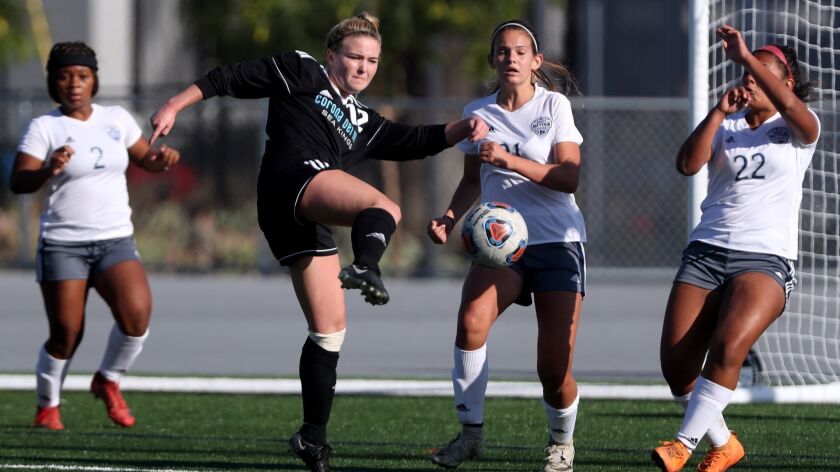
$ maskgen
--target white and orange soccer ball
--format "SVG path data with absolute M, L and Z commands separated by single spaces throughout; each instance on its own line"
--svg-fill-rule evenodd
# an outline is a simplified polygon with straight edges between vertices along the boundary
M 464 222 L 462 230 L 462 240 L 466 251 L 476 263 L 487 266 L 497 268 L 509 266 L 521 258 L 527 246 L 528 234 L 526 223 L 520 213 L 508 204 L 499 202 L 485 202 L 478 205 L 469 213 Z

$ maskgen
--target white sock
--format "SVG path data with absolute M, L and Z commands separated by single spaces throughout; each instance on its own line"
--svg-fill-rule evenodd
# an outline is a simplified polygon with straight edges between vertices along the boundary
M 109 336 L 107 347 L 100 366 L 99 371 L 107 380 L 114 382 L 119 382 L 124 374 L 131 366 L 142 351 L 144 342 L 147 338 L 149 333 L 148 329 L 142 336 L 138 337 L 127 336 L 119 329 L 118 325 L 114 324 Z
M 69 368 L 71 359 L 57 359 L 53 357 L 42 347 L 39 354 L 36 366 L 36 383 L 37 405 L 43 408 L 60 406 L 60 401 L 61 389 Z
M 547 415 L 549 424 L 549 434 L 552 441 L 556 443 L 568 443 L 572 442 L 578 409 L 579 399 L 579 393 L 570 406 L 560 409 L 556 409 L 550 405 L 543 399 L 542 403 Z
M 711 425 L 705 436 L 705 438 L 712 447 L 721 447 L 727 443 L 731 434 L 729 429 L 722 414 L 721 413 Z M 692 394 L 689 392 L 688 394 L 681 396 L 674 396 L 674 400 L 685 410 L 687 407 Z
M 733 395 L 734 391 L 717 384 L 701 376 L 697 380 L 686 410 L 684 420 L 676 436 L 678 440 L 684 443 L 689 450 L 693 451 L 699 442 L 721 415 Z
M 464 351 L 454 346 L 454 367 L 452 371 L 455 404 L 460 424 L 483 424 L 483 416 L 484 399 L 488 381 L 489 371 L 485 345 L 473 351 Z

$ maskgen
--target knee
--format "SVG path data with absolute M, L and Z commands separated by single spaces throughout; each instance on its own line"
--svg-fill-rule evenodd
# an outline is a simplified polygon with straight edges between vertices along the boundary
M 117 315 L 118 323 L 123 334 L 133 337 L 141 337 L 147 332 L 152 308 L 148 305 L 138 304 L 138 305 L 121 310 L 121 313 Z
M 343 344 L 346 332 L 346 328 L 336 332 L 327 334 L 318 333 L 310 330 L 308 336 L 311 341 L 323 349 L 330 352 L 337 353 L 339 352 Z
M 476 307 L 468 307 L 464 312 L 459 323 L 456 344 L 460 348 L 466 350 L 474 350 L 479 348 L 485 344 L 490 325 L 487 321 L 487 314 L 482 310 Z
M 58 359 L 67 359 L 71 358 L 82 341 L 83 335 L 80 331 L 63 331 L 59 333 L 52 333 L 46 344 L 46 351 L 52 356 Z
M 394 218 L 395 223 L 399 224 L 401 217 L 401 210 L 399 206 L 394 202 L 385 196 L 383 195 L 373 203 L 373 207 L 382 209 L 390 214 Z

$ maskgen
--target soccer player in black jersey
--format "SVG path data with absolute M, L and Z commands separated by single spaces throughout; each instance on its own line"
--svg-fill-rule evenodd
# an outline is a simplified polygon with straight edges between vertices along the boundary
M 349 166 L 366 159 L 407 160 L 433 155 L 466 138 L 476 142 L 487 134 L 487 126 L 481 118 L 471 117 L 443 125 L 410 126 L 393 123 L 359 101 L 355 95 L 366 88 L 377 71 L 381 47 L 378 20 L 365 12 L 336 24 L 327 35 L 326 68 L 305 52 L 282 52 L 270 57 L 215 68 L 163 105 L 151 119 L 154 130 L 152 140 L 171 131 L 178 112 L 188 106 L 219 94 L 242 98 L 270 98 L 266 130 L 268 137 L 258 180 L 258 221 L 277 260 L 289 267 L 293 284 L 310 331 L 301 353 L 300 370 L 304 411 L 303 426 L 291 439 L 292 448 L 312 470 L 330 470 L 326 432 L 334 391 L 337 363 L 346 325 L 346 311 L 342 288 L 360 288 L 367 302 L 378 306 L 390 298 L 381 281 L 378 263 L 400 218 L 400 208 L 377 189 L 345 172 Z M 354 263 L 342 269 L 329 225 L 350 226 Z

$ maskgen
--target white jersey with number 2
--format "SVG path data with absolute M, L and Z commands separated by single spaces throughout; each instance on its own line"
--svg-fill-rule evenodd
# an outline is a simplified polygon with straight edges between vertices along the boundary
M 59 241 L 93 241 L 131 236 L 133 232 L 125 175 L 128 162 L 127 149 L 140 139 L 142 132 L 133 117 L 124 109 L 118 106 L 101 106 L 93 104 L 93 112 L 87 120 L 83 121 L 63 115 L 58 108 L 31 121 L 18 146 L 18 151 L 46 161 L 57 148 L 67 145 L 75 152 L 62 172 L 47 182 L 48 193 L 41 217 L 41 238 Z
M 798 218 L 802 194 L 802 181 L 816 148 L 817 142 L 806 144 L 797 141 L 781 115 L 777 113 L 755 129 L 750 129 L 745 119 L 746 109 L 726 117 L 714 138 L 712 156 L 708 164 L 709 179 L 707 196 L 701 204 L 702 216 L 690 239 L 729 249 L 776 255 L 792 260 L 797 258 Z
M 563 95 L 536 85 L 535 95 L 531 100 L 515 111 L 508 111 L 497 105 L 497 92 L 472 102 L 464 108 L 464 116 L 478 116 L 485 120 L 490 129 L 487 139 L 499 144 L 510 153 L 543 164 L 554 163 L 553 148 L 556 143 L 567 142 L 582 143 L 582 136 L 575 126 L 569 100 Z M 515 172 L 484 163 L 481 168 L 482 201 L 496 201 L 510 204 L 522 214 L 528 227 L 529 244 L 539 244 L 553 242 L 586 242 L 586 236 L 584 220 L 572 194 L 550 189 L 532 181 Z M 458 149 L 469 155 L 478 155 L 479 144 L 463 141 L 458 144 Z

